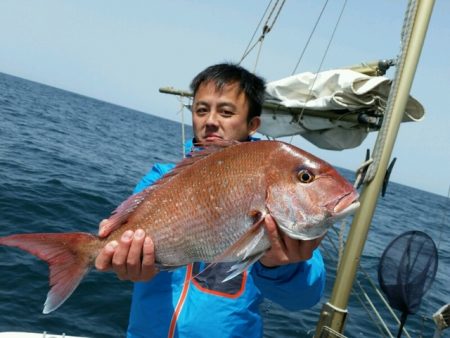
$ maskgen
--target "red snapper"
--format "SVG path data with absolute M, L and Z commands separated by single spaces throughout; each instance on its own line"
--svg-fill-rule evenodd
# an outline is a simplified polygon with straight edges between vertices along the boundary
M 257 260 L 271 247 L 263 225 L 264 217 L 269 213 L 275 220 L 279 228 L 292 238 L 307 240 L 322 236 L 334 221 L 354 211 L 359 204 L 357 191 L 332 166 L 312 155 L 294 146 L 278 141 L 241 142 L 225 142 L 205 145 L 203 150 L 194 152 L 154 185 L 128 198 L 115 210 L 109 219 L 112 232 L 107 238 L 101 239 L 89 233 L 62 233 L 18 234 L 0 238 L 0 244 L 18 247 L 46 261 L 50 268 L 50 288 L 43 312 L 48 313 L 56 309 L 70 296 L 94 262 L 97 255 L 107 242 L 119 239 L 126 230 L 144 229 L 154 242 L 156 262 L 162 269 L 172 269 L 198 261 L 209 262 L 236 262 L 226 279 L 231 279 Z

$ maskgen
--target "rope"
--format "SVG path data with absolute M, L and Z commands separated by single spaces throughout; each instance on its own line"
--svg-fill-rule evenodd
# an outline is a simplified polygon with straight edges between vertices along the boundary
M 266 31 L 266 27 L 270 30 L 268 27 L 268 23 L 275 10 L 275 9 L 277 6 L 279 2 L 279 0 L 277 0 L 277 1 L 272 8 L 272 9 L 266 21 L 265 27 L 264 27 L 263 31 Z M 276 18 L 278 15 L 277 13 L 277 15 Z M 284 3 L 284 0 L 283 1 Z
M 249 48 L 264 18 L 272 2 L 272 0 L 271 0 L 267 6 L 252 36 L 238 64 L 240 64 L 249 53 L 251 50 Z M 253 49 L 254 45 L 252 48 Z
M 300 63 L 303 58 L 303 57 L 315 31 L 327 5 L 329 0 L 326 0 L 326 1 L 319 15 L 318 19 L 317 19 L 313 28 L 303 49 L 291 75 L 293 75 L 295 74 Z
M 365 275 L 366 279 L 370 284 L 373 289 L 377 294 L 388 310 L 397 323 L 398 324 L 400 324 L 400 320 L 393 310 L 384 296 L 379 289 L 375 284 L 365 269 L 361 266 L 360 267 L 360 271 Z M 410 336 L 406 329 L 407 328 L 403 328 L 403 332 L 410 338 Z
M 256 71 L 257 66 L 259 62 L 259 59 L 263 44 L 263 41 L 265 40 L 262 39 L 259 45 L 258 51 L 254 66 L 253 71 L 254 74 Z
M 269 14 L 263 27 L 262 32 L 258 40 L 249 48 L 249 46 L 253 40 L 255 34 L 259 27 L 272 2 L 270 2 L 265 11 L 250 41 L 239 62 L 240 65 L 244 59 L 245 59 L 258 43 L 260 44 L 258 53 L 257 58 L 255 62 L 254 69 L 256 70 L 257 65 L 259 61 L 260 52 L 262 48 L 262 44 L 264 40 L 266 35 L 270 32 L 275 24 L 284 5 L 286 0 L 281 0 L 277 0 L 273 6 Z M 270 25 L 269 22 L 277 7 L 278 9 L 273 20 Z M 281 1 L 281 5 L 277 6 L 280 2 Z
M 348 0 L 345 0 L 341 9 L 340 13 L 333 30 L 326 48 L 323 55 L 312 84 L 309 90 L 307 97 L 306 102 L 308 102 L 312 95 L 312 91 L 316 82 L 318 74 L 322 68 L 324 62 L 329 50 L 338 26 L 340 22 Z M 304 47 L 297 63 L 292 73 L 293 74 L 295 73 L 300 62 L 309 44 L 312 37 L 328 3 L 328 0 L 327 0 L 322 8 L 321 12 L 309 37 L 307 42 Z M 296 123 L 302 125 L 301 121 L 303 117 L 304 112 L 306 108 L 306 104 L 300 112 L 300 113 L 293 117 L 291 123 Z M 292 143 L 293 137 L 292 135 L 289 143 Z M 308 129 L 303 126 L 303 128 Z
M 405 17 L 402 29 L 400 54 L 397 58 L 397 66 L 395 76 L 392 83 L 388 99 L 386 105 L 386 107 L 382 125 L 378 133 L 377 139 L 372 154 L 373 162 L 368 169 L 364 181 L 366 183 L 371 181 L 374 177 L 378 169 L 381 160 L 382 150 L 386 142 L 387 130 L 391 120 L 393 111 L 392 107 L 396 98 L 399 85 L 399 80 L 403 70 L 406 57 L 406 52 L 409 45 L 414 19 L 416 15 L 418 5 L 418 1 L 409 1 L 408 6 L 406 10 Z
M 368 314 L 372 321 L 373 322 L 374 322 L 381 334 L 384 332 L 391 338 L 393 338 L 393 336 L 389 329 L 374 305 L 371 300 L 367 293 L 365 291 L 362 285 L 359 281 L 360 280 L 356 280 L 356 282 L 359 288 L 361 293 L 364 298 L 366 303 L 364 303 L 363 298 L 362 300 L 361 295 L 358 295 L 355 291 L 354 293 L 358 298 L 359 299 L 361 304 Z M 374 320 L 374 317 L 379 320 L 377 321 Z M 369 311 L 371 307 L 372 311 Z M 409 335 L 407 336 L 410 338 Z M 366 305 L 368 304 L 369 306 Z
M 347 3 L 347 0 L 345 0 L 342 7 L 339 15 L 338 20 L 337 20 L 330 38 L 318 68 L 312 85 L 311 85 L 307 98 L 306 102 L 308 102 L 311 96 L 315 83 L 316 82 L 318 73 L 321 71 L 323 64 L 327 55 L 335 34 L 337 30 L 337 28 L 340 22 Z M 299 115 L 299 121 L 302 119 L 304 111 L 306 107 L 306 104 L 302 109 Z
M 282 2 L 280 6 L 272 23 L 269 29 L 270 30 L 272 29 L 279 16 L 284 5 L 286 0 L 282 0 Z
M 337 263 L 336 268 L 339 269 L 343 254 L 344 248 L 344 234 L 347 227 L 347 223 L 345 219 L 343 219 L 341 223 L 340 228 L 338 235 L 338 259 Z
M 356 171 L 356 178 L 354 186 L 357 187 L 359 186 L 362 180 L 369 165 L 373 163 L 373 158 L 370 158 L 361 164 L 360 166 Z

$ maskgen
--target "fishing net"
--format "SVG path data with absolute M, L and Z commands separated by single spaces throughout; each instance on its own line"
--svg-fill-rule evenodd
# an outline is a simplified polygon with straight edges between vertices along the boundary
M 434 242 L 426 233 L 419 231 L 408 231 L 395 238 L 386 248 L 381 258 L 378 269 L 378 277 L 381 288 L 386 295 L 389 302 L 392 307 L 402 312 L 402 316 L 398 338 L 399 338 L 408 314 L 415 314 L 419 309 L 422 298 L 433 282 L 435 277 L 438 265 L 438 253 Z

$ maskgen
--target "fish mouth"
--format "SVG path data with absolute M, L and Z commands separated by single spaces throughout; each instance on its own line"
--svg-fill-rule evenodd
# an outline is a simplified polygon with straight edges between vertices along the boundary
M 335 208 L 338 212 L 334 212 L 329 217 L 318 223 L 314 223 L 311 227 L 312 229 L 307 230 L 303 232 L 299 232 L 296 228 L 303 228 L 303 226 L 299 226 L 293 222 L 289 227 L 281 223 L 278 223 L 279 228 L 287 235 L 291 238 L 298 240 L 313 240 L 321 237 L 325 235 L 331 225 L 337 220 L 345 217 L 349 215 L 354 213 L 355 210 L 359 208 L 360 204 L 359 200 L 354 200 L 350 205 L 346 205 L 343 209 L 339 201 Z
M 341 197 L 336 201 L 330 204 L 329 206 L 331 210 L 331 215 L 333 219 L 337 218 L 341 218 L 346 216 L 354 212 L 358 208 L 360 204 L 358 200 L 359 195 L 355 190 L 346 194 Z
M 332 218 L 333 220 L 347 216 L 354 213 L 359 207 L 360 206 L 360 202 L 357 200 L 355 200 L 349 205 L 343 209 L 333 213 Z
M 279 228 L 289 237 L 298 240 L 312 240 L 324 236 L 328 230 L 335 221 L 353 213 L 360 206 L 360 202 L 358 201 L 359 195 L 356 190 L 354 190 L 338 198 L 324 206 L 326 210 L 322 209 L 324 213 L 313 218 L 306 224 L 301 224 L 285 220 L 287 219 L 278 219 L 274 217 Z

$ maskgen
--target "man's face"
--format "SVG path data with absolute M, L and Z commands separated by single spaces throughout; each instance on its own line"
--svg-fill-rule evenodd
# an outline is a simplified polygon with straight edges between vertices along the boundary
M 192 109 L 193 123 L 193 130 L 196 141 L 213 141 L 219 139 L 244 141 L 257 130 L 260 124 L 260 117 L 254 117 L 249 123 L 247 120 L 249 109 L 248 102 L 244 92 L 240 91 L 238 83 L 227 84 L 220 90 L 217 89 L 214 82 L 208 82 L 200 85 L 194 98 Z

